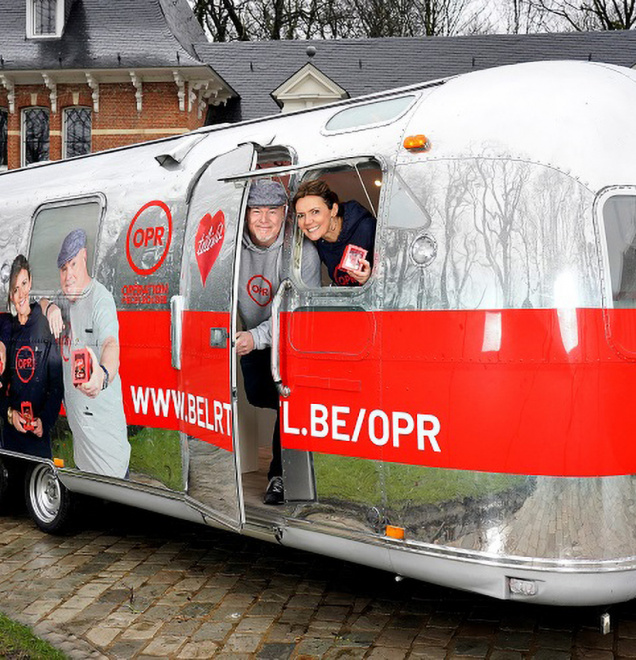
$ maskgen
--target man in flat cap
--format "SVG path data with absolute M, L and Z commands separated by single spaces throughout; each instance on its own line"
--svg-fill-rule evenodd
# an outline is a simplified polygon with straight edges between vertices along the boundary
M 73 384 L 72 359 L 63 360 L 64 400 L 67 417 L 73 436 L 74 458 L 78 469 L 108 476 L 123 478 L 127 477 L 130 454 L 120 380 L 118 376 L 119 362 L 118 320 L 113 296 L 101 283 L 89 276 L 87 264 L 87 236 L 83 229 L 75 229 L 66 236 L 61 246 L 57 260 L 60 276 L 62 294 L 60 298 L 61 316 L 56 309 L 46 311 L 54 334 L 59 334 L 63 319 L 66 344 L 70 341 L 70 351 L 87 348 L 92 362 L 92 374 L 87 382 Z
M 245 330 L 237 333 L 236 350 L 240 357 L 247 399 L 253 406 L 279 411 L 278 393 L 271 374 L 271 302 L 284 276 L 283 249 L 285 234 L 291 231 L 290 225 L 285 222 L 288 198 L 283 184 L 269 180 L 256 180 L 251 185 L 247 203 L 247 210 L 240 265 L 238 296 L 238 308 Z M 268 474 L 269 481 L 264 498 L 265 504 L 282 504 L 284 500 L 284 489 L 282 473 L 279 416 L 277 415 L 272 442 L 272 458 Z M 302 280 L 309 287 L 320 287 L 320 261 L 312 242 L 304 238 L 302 257 Z

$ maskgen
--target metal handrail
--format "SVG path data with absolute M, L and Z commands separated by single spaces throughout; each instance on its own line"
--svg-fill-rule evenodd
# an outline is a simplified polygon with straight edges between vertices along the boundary
M 292 289 L 292 281 L 288 278 L 281 282 L 272 302 L 271 311 L 271 371 L 273 379 L 280 396 L 284 397 L 288 397 L 291 391 L 290 388 L 284 385 L 280 374 L 279 355 L 279 337 L 280 333 L 279 320 L 279 311 L 286 289 Z

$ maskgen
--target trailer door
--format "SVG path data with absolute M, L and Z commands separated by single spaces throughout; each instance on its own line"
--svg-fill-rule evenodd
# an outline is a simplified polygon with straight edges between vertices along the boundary
M 235 396 L 233 355 L 231 338 L 234 325 L 233 275 L 238 233 L 243 215 L 245 182 L 222 182 L 225 176 L 250 169 L 253 165 L 254 149 L 252 145 L 245 145 L 214 159 L 200 175 L 190 193 L 180 283 L 180 296 L 173 308 L 173 331 L 182 335 L 173 337 L 173 346 L 181 349 L 173 352 L 173 365 L 180 369 L 182 435 L 189 454 L 188 496 L 199 504 L 206 517 L 233 529 L 240 527 L 244 518 L 237 480 L 241 478 L 235 462 L 233 410 Z

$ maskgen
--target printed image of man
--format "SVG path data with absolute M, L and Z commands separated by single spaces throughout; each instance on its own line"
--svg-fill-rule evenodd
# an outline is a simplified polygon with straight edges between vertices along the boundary
M 268 474 L 268 484 L 264 499 L 265 504 L 275 505 L 284 503 L 284 487 L 282 475 L 278 393 L 271 374 L 271 302 L 284 276 L 283 249 L 285 234 L 288 197 L 282 184 L 269 180 L 257 180 L 251 184 L 247 205 L 247 213 L 241 253 L 238 294 L 238 310 L 245 330 L 237 333 L 236 342 L 237 353 L 240 357 L 247 399 L 254 406 L 276 410 L 277 414 L 272 441 L 272 457 Z M 320 262 L 314 245 L 306 238 L 303 243 L 302 262 L 302 278 L 304 283 L 312 287 L 320 287 Z
M 87 262 L 87 236 L 83 229 L 75 229 L 66 236 L 61 246 L 57 260 L 60 275 L 61 291 L 57 306 L 47 313 L 53 333 L 57 338 L 63 330 L 63 357 L 64 401 L 68 422 L 72 432 L 75 464 L 80 470 L 121 478 L 127 478 L 131 449 L 128 441 L 119 370 L 119 330 L 115 303 L 112 294 L 99 282 L 89 276 Z M 71 351 L 88 348 L 92 366 L 92 374 L 87 382 L 74 384 Z

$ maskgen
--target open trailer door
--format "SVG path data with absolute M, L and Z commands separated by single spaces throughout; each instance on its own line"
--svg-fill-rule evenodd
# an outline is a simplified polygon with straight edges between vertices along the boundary
M 185 394 L 182 403 L 182 440 L 189 453 L 187 495 L 197 502 L 212 521 L 234 529 L 240 528 L 244 517 L 239 485 L 240 473 L 237 467 L 234 445 L 234 406 L 232 333 L 234 325 L 233 277 L 237 237 L 243 211 L 244 183 L 222 181 L 227 175 L 247 170 L 253 165 L 254 151 L 253 145 L 244 145 L 214 159 L 201 174 L 191 190 L 180 281 L 180 295 L 173 303 L 173 330 L 182 335 L 173 338 L 173 365 L 180 369 L 181 391 Z

